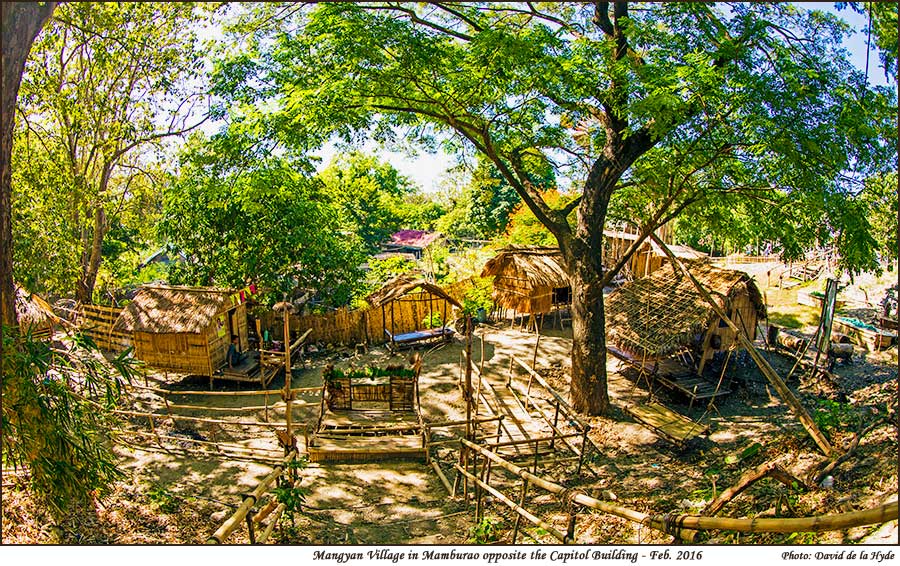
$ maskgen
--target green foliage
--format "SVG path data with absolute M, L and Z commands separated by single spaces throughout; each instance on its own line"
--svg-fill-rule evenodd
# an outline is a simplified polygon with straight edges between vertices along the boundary
M 147 245 L 159 211 L 157 186 L 164 140 L 186 129 L 202 66 L 196 28 L 207 8 L 187 3 L 67 3 L 59 5 L 53 18 L 33 46 L 19 93 L 18 125 L 13 150 L 14 238 L 19 279 L 33 284 L 32 289 L 65 296 L 77 288 L 87 301 L 103 261 L 123 259 L 126 251 L 138 252 Z
M 373 252 L 393 233 L 404 227 L 404 221 L 410 216 L 410 210 L 405 207 L 404 199 L 413 193 L 412 183 L 389 164 L 358 152 L 338 155 L 320 175 L 324 188 L 324 192 L 338 208 L 343 228 L 358 234 L 369 252 Z
M 480 308 L 486 311 L 490 311 L 493 305 L 492 292 L 492 283 L 490 278 L 476 277 L 472 279 L 472 286 L 466 290 L 462 301 L 464 314 L 475 316 Z
M 470 537 L 469 542 L 476 544 L 485 544 L 495 542 L 499 539 L 500 531 L 500 521 L 496 518 L 485 516 L 470 531 Z
M 425 329 L 441 328 L 444 325 L 441 314 L 438 312 L 432 312 L 424 318 L 421 322 L 422 327 Z
M 363 259 L 358 240 L 340 232 L 334 221 L 341 214 L 328 201 L 321 184 L 297 171 L 303 165 L 276 158 L 250 162 L 242 171 L 228 172 L 228 163 L 234 151 L 241 151 L 241 140 L 230 139 L 227 132 L 211 141 L 195 140 L 184 156 L 181 175 L 166 192 L 163 217 L 159 225 L 160 237 L 188 256 L 190 261 L 170 265 L 170 279 L 174 283 L 241 287 L 253 281 L 264 290 L 263 301 L 274 302 L 297 287 L 316 290 L 328 305 L 345 305 L 357 290 L 362 276 L 358 268 Z
M 370 271 L 367 278 L 372 285 L 373 289 L 377 288 L 393 277 L 404 274 L 416 269 L 416 262 L 400 256 L 393 256 L 383 259 L 370 259 L 369 264 Z
M 451 208 L 437 224 L 438 230 L 452 237 L 467 239 L 490 239 L 503 233 L 506 229 L 510 216 L 517 205 L 521 204 L 521 199 L 516 191 L 487 160 L 480 158 L 466 185 L 461 188 L 457 188 L 453 195 L 449 197 Z M 548 172 L 550 179 L 539 179 L 534 175 L 534 183 L 538 186 L 553 186 L 552 172 Z
M 849 404 L 826 399 L 819 399 L 813 418 L 817 426 L 826 434 L 833 431 L 845 431 L 858 424 L 859 416 L 858 410 Z
M 518 204 L 510 216 L 505 234 L 499 239 L 499 243 L 506 244 L 556 247 L 558 243 L 554 235 L 541 223 L 533 212 L 522 204 Z M 547 204 L 553 208 L 558 209 L 571 201 L 574 197 L 570 195 L 562 195 L 554 188 L 543 193 L 542 197 Z
M 392 367 L 382 368 L 375 366 L 368 366 L 364 368 L 350 368 L 346 371 L 335 368 L 329 365 L 323 372 L 323 379 L 329 383 L 341 378 L 360 379 L 373 379 L 379 377 L 400 377 L 411 378 L 415 377 L 415 371 L 400 367 Z
M 135 372 L 133 359 L 125 352 L 108 363 L 88 339 L 77 336 L 66 340 L 66 350 L 53 349 L 47 342 L 33 340 L 29 335 L 21 336 L 4 328 L 2 358 L 2 459 L 5 466 L 23 467 L 29 471 L 31 490 L 58 518 L 73 505 L 105 491 L 110 484 L 121 477 L 109 439 L 116 422 L 113 411 L 119 399 L 123 381 L 130 381 Z
M 178 512 L 180 505 L 180 499 L 163 487 L 154 485 L 147 490 L 147 495 L 150 500 L 158 509 L 164 513 L 171 514 Z

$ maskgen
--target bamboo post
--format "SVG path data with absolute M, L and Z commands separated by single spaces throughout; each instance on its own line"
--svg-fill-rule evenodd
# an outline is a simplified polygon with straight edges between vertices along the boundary
M 256 544 L 256 539 L 254 525 L 251 514 L 245 515 L 245 520 L 248 528 L 250 544 Z
M 466 359 L 465 376 L 466 421 L 467 419 L 466 432 L 466 439 L 471 440 L 473 435 L 473 428 L 471 423 L 472 415 L 472 385 L 471 381 L 472 373 L 472 363 L 471 359 L 472 341 L 472 323 L 471 316 L 466 314 L 466 350 L 465 355 Z
M 748 352 L 765 376 L 778 392 L 780 396 L 790 407 L 806 430 L 826 456 L 831 456 L 835 451 L 808 413 L 799 400 L 781 379 L 768 362 L 761 355 L 745 335 L 737 327 L 710 295 L 684 265 L 656 235 L 651 233 L 650 238 L 657 243 L 674 265 L 678 266 L 720 318 L 724 321 L 735 334 L 740 343 Z
M 268 490 L 271 485 L 284 470 L 284 464 L 293 459 L 293 455 L 291 455 L 280 465 L 276 466 L 274 470 L 262 481 L 258 485 L 251 493 L 246 494 L 241 504 L 232 516 L 222 524 L 216 532 L 211 535 L 207 541 L 207 544 L 222 544 L 233 531 L 239 526 L 258 499 Z
M 518 503 L 519 507 L 524 508 L 525 501 L 527 493 L 529 483 L 527 479 L 523 479 L 522 486 Z M 513 531 L 511 544 L 515 545 L 521 521 L 522 517 L 521 515 L 517 513 Z

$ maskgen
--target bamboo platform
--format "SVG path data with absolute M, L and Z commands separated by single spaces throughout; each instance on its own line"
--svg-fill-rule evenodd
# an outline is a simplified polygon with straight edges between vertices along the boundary
M 690 401 L 691 407 L 696 400 L 716 398 L 730 394 L 730 390 L 711 382 L 697 374 L 693 369 L 684 365 L 674 358 L 668 358 L 660 360 L 641 360 L 613 346 L 607 346 L 608 351 L 629 366 L 647 376 L 648 380 L 651 385 L 656 382 L 669 389 L 684 394 Z
M 667 440 L 677 445 L 682 446 L 691 439 L 708 433 L 708 427 L 695 422 L 682 415 L 671 410 L 657 403 L 649 403 L 642 405 L 634 405 L 626 407 L 626 411 L 630 414 L 639 422 L 650 428 Z
M 354 462 L 380 460 L 409 459 L 426 459 L 424 428 L 417 412 L 413 411 L 367 410 L 348 410 L 336 411 L 326 410 L 318 429 L 309 440 L 307 451 L 311 462 Z

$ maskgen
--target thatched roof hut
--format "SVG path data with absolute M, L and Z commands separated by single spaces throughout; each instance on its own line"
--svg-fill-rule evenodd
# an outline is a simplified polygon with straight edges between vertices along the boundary
M 135 356 L 149 364 L 160 369 L 210 376 L 225 363 L 225 356 L 232 335 L 238 336 L 240 349 L 245 351 L 249 347 L 245 292 L 216 288 L 161 286 L 143 286 L 123 312 L 113 328 L 134 334 Z
M 365 300 L 374 307 L 383 306 L 399 299 L 414 290 L 419 288 L 428 293 L 445 300 L 455 306 L 461 308 L 462 306 L 459 302 L 440 287 L 427 281 L 423 278 L 413 276 L 409 274 L 405 274 L 393 278 L 385 283 L 381 288 L 369 295 Z
M 688 278 L 671 264 L 667 264 L 648 277 L 631 281 L 609 295 L 605 301 L 607 341 L 631 355 L 653 359 L 663 358 L 691 346 L 699 346 L 701 355 L 700 368 L 717 351 L 729 349 L 738 343 L 733 332 L 717 315 L 696 289 Z M 759 289 L 751 277 L 743 272 L 716 268 L 706 263 L 685 261 L 686 265 L 697 279 L 710 293 L 738 328 L 744 330 L 752 340 L 756 334 L 757 319 L 766 318 L 766 308 Z
M 54 326 L 59 323 L 60 319 L 53 311 L 52 306 L 39 296 L 24 289 L 21 285 L 15 284 L 15 305 L 18 323 L 22 332 L 30 332 L 34 338 L 51 338 Z
M 510 246 L 499 251 L 497 255 L 486 263 L 481 274 L 482 277 L 494 276 L 494 286 L 493 299 L 498 304 L 521 313 L 548 313 L 553 305 L 553 290 L 567 288 L 571 285 L 562 265 L 562 257 L 559 249 L 550 247 L 526 247 Z
M 366 299 L 371 306 L 381 308 L 382 328 L 390 348 L 395 350 L 404 347 L 411 347 L 449 340 L 453 334 L 453 330 L 448 327 L 450 306 L 462 308 L 461 303 L 440 287 L 421 278 L 408 274 L 393 278 Z

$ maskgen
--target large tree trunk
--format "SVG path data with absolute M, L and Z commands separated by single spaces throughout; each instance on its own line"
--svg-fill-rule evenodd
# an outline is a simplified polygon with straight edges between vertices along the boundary
M 5 2 L 0 5 L 0 19 L 2 23 L 2 76 L 0 107 L 0 319 L 3 325 L 15 326 L 17 322 L 15 307 L 15 293 L 12 274 L 13 266 L 11 215 L 11 168 L 10 164 L 14 127 L 15 104 L 25 64 L 35 38 L 55 8 L 56 2 Z
M 609 404 L 607 388 L 605 322 L 602 295 L 602 287 L 598 288 L 603 271 L 597 272 L 589 256 L 572 259 L 573 267 L 570 271 L 570 280 L 572 292 L 572 323 L 573 333 L 571 398 L 574 408 L 579 412 L 594 415 L 606 414 Z

